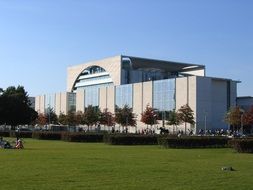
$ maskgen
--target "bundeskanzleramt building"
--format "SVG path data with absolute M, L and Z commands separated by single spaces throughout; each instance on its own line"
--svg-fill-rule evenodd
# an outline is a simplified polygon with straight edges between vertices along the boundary
M 120 55 L 117 56 L 69 67 L 67 70 L 67 92 L 45 95 L 36 97 L 36 111 L 44 113 L 48 107 L 54 108 L 56 114 L 65 113 L 71 110 L 79 111 L 83 111 L 90 105 L 97 106 L 102 110 L 106 108 L 113 114 L 116 106 L 121 107 L 127 105 L 131 107 L 137 116 L 137 126 L 141 128 L 147 127 L 140 122 L 141 114 L 145 109 L 148 104 L 160 111 L 170 111 L 174 109 L 178 110 L 183 105 L 188 104 L 193 110 L 196 123 L 194 129 L 197 131 L 204 128 L 211 129 L 222 128 L 226 129 L 228 127 L 224 120 L 224 116 L 229 108 L 236 105 L 237 89 L 237 82 L 230 79 L 217 78 L 205 76 L 205 65 L 200 65 L 150 59 Z M 163 126 L 161 121 L 158 126 Z

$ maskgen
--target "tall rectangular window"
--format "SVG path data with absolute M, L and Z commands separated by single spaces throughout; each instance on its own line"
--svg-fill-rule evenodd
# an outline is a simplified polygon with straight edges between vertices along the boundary
M 99 88 L 95 87 L 89 87 L 85 89 L 85 106 L 86 108 L 90 105 L 94 107 L 97 106 L 99 106 Z
M 68 111 L 76 111 L 76 94 L 74 93 L 68 93 Z
M 175 109 L 175 79 L 165 79 L 167 80 L 163 80 L 153 81 L 153 107 L 161 111 L 169 111 Z
M 54 110 L 55 112 L 55 94 L 49 94 L 45 95 L 45 112 L 47 113 L 49 108 Z
M 116 106 L 120 107 L 121 108 L 125 106 L 123 105 L 129 105 L 127 106 L 132 107 L 133 91 L 133 89 L 132 84 L 125 84 L 127 85 L 116 86 Z

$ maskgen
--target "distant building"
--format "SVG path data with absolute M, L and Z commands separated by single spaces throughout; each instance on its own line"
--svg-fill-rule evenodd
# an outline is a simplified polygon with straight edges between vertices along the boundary
M 30 102 L 30 107 L 33 109 L 35 109 L 35 97 L 28 97 L 28 98 Z
M 67 114 L 70 111 L 76 111 L 76 94 L 71 92 L 62 92 L 60 93 L 49 94 L 38 96 L 36 97 L 35 106 L 35 110 L 40 113 L 46 113 L 48 109 L 48 108 L 52 108 L 58 116 L 61 113 Z
M 246 111 L 250 109 L 253 105 L 253 97 L 249 96 L 243 96 L 241 97 L 237 97 L 237 105 L 239 106 Z
M 181 106 L 187 104 L 193 109 L 196 125 L 192 127 L 188 125 L 188 129 L 193 129 L 196 131 L 203 129 L 227 128 L 227 124 L 224 121 L 224 115 L 230 107 L 236 105 L 237 89 L 237 82 L 230 79 L 217 78 L 205 76 L 205 66 L 201 65 L 149 59 L 122 55 L 69 67 L 67 70 L 68 74 L 67 79 L 67 92 L 50 95 L 45 95 L 36 97 L 36 110 L 43 113 L 48 107 L 52 107 L 57 114 L 66 113 L 70 110 L 80 111 L 84 111 L 88 105 L 97 106 L 102 110 L 106 108 L 113 113 L 116 106 L 121 107 L 126 104 L 132 108 L 133 112 L 137 114 L 137 125 L 140 129 L 147 126 L 140 122 L 141 114 L 145 109 L 148 104 L 159 111 L 170 111 L 174 109 L 178 110 Z M 157 126 L 162 126 L 162 122 Z

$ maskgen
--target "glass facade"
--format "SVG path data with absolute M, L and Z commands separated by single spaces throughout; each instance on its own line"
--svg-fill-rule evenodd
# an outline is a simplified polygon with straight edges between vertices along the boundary
M 47 113 L 49 108 L 53 109 L 54 111 L 55 109 L 55 94 L 48 94 L 46 95 L 45 96 L 45 113 Z
M 89 87 L 85 88 L 85 108 L 86 108 L 90 105 L 95 106 L 99 106 L 99 88 L 95 86 L 93 87 Z
M 133 100 L 133 86 L 132 84 L 128 84 L 126 85 L 116 86 L 116 106 L 118 106 L 120 108 L 124 107 L 124 105 L 127 105 L 132 108 Z
M 167 80 L 163 80 L 153 81 L 153 107 L 161 111 L 169 111 L 175 109 L 175 79 L 165 79 Z
M 108 73 L 102 68 L 97 66 L 93 66 L 84 70 L 79 76 L 75 82 L 75 83 L 72 90 L 74 92 L 79 89 L 84 89 L 87 87 L 92 87 L 96 85 L 102 85 L 104 86 L 113 85 L 113 83 L 112 78 L 111 78 L 109 73 Z
M 113 85 L 113 83 L 110 83 L 106 84 L 96 84 L 96 85 L 81 87 L 77 89 L 79 90 L 83 89 L 84 90 L 94 88 L 92 89 L 97 88 L 99 88 L 111 86 Z
M 106 76 L 101 76 L 89 78 L 82 79 L 81 78 L 79 82 L 82 83 L 80 82 L 85 82 L 96 81 L 110 78 L 110 76 L 108 75 L 104 75 Z
M 74 93 L 68 93 L 68 111 L 76 111 L 76 94 Z

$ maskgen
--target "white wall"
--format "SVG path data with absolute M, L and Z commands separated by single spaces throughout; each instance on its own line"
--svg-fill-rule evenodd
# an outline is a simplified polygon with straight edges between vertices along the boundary
M 121 83 L 121 60 L 121 56 L 114 56 L 116 57 L 112 57 L 99 60 L 95 61 L 88 62 L 83 64 L 72 66 L 67 68 L 67 91 L 71 91 L 75 81 L 81 72 L 88 67 L 93 66 L 99 66 L 103 68 L 109 73 L 110 73 L 110 77 L 112 78 L 114 85 L 120 85 Z

